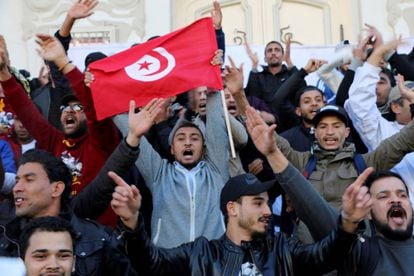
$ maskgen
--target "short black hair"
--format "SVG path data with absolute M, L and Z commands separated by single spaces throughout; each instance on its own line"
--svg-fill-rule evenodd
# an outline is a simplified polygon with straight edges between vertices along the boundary
M 198 130 L 200 133 L 202 139 L 202 143 L 204 147 L 205 145 L 205 141 L 204 134 L 201 130 L 198 125 L 192 122 L 185 119 L 180 119 L 182 120 L 178 120 L 175 125 L 171 131 L 169 135 L 168 141 L 170 146 L 172 146 L 176 132 L 180 129 L 186 127 L 194 128 Z
M 316 86 L 308 85 L 306 86 L 305 86 L 299 90 L 297 92 L 295 96 L 295 106 L 298 107 L 300 106 L 300 102 L 301 96 L 305 93 L 309 91 L 313 91 L 315 90 L 319 92 L 322 96 L 325 102 L 325 95 L 323 91 L 317 87 Z
M 47 175 L 51 183 L 52 182 L 63 181 L 65 187 L 61 197 L 61 203 L 62 207 L 66 206 L 70 201 L 71 197 L 72 181 L 72 175 L 69 169 L 62 160 L 56 157 L 51 153 L 43 150 L 37 149 L 33 149 L 26 152 L 20 157 L 19 162 L 19 166 L 23 165 L 27 163 L 37 163 L 41 164 Z
M 279 42 L 274 40 L 269 42 L 265 45 L 264 51 L 266 55 L 266 51 L 267 47 L 271 44 L 277 44 L 281 47 L 282 53 L 283 55 L 284 53 L 284 48 L 282 44 Z
M 20 236 L 19 241 L 19 245 L 21 250 L 20 253 L 20 258 L 24 259 L 25 254 L 29 246 L 29 242 L 30 238 L 34 233 L 39 232 L 68 232 L 71 236 L 73 247 L 72 249 L 74 250 L 75 244 L 76 234 L 69 221 L 63 219 L 59 217 L 45 216 L 47 217 L 41 217 L 33 219 L 24 227 Z
M 381 68 L 381 73 L 384 73 L 388 78 L 390 82 L 391 87 L 394 87 L 396 85 L 396 81 L 394 76 L 391 70 L 390 70 L 386 68 Z
M 373 171 L 368 177 L 365 183 L 365 186 L 367 186 L 369 190 L 374 182 L 378 180 L 383 178 L 394 177 L 399 179 L 403 183 L 407 193 L 407 195 L 409 195 L 409 191 L 408 187 L 400 175 L 394 172 L 390 171 Z

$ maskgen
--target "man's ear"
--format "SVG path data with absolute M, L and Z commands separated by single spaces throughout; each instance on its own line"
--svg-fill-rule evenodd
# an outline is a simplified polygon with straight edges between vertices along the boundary
M 295 110 L 296 115 L 299 117 L 303 116 L 301 114 L 301 108 L 300 107 L 296 107 Z
M 226 206 L 228 217 L 233 217 L 237 215 L 237 211 L 236 209 L 235 202 L 231 201 L 227 202 Z
M 402 109 L 400 105 L 396 102 L 391 102 L 390 106 L 391 110 L 394 114 L 399 114 L 401 113 L 401 109 Z
M 52 196 L 55 197 L 61 197 L 63 193 L 63 192 L 65 189 L 65 183 L 61 181 L 55 181 L 54 183 L 53 181 L 54 186 Z
M 349 138 L 348 137 L 350 133 L 350 129 L 351 128 L 347 127 L 345 129 L 345 138 Z

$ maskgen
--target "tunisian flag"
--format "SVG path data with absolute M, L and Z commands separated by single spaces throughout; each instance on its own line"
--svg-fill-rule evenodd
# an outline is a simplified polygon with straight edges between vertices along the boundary
M 161 37 L 149 41 L 109 57 L 90 64 L 89 68 L 95 79 L 91 86 L 92 95 L 98 120 L 127 111 L 129 107 L 129 101 L 134 99 L 138 107 L 144 105 L 154 97 L 163 98 L 175 95 L 200 86 L 206 86 L 216 89 L 222 89 L 222 83 L 219 65 L 213 67 L 210 63 L 217 48 L 216 36 L 211 18 L 203 18 L 186 27 Z

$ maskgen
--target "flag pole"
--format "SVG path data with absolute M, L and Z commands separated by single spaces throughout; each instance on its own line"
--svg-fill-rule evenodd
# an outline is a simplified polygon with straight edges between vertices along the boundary
M 228 111 L 226 102 L 223 90 L 220 90 L 221 97 L 224 115 L 225 123 L 226 123 L 228 136 L 230 148 L 231 156 L 234 160 L 236 157 L 235 149 L 234 145 L 233 138 L 230 125 L 229 113 Z

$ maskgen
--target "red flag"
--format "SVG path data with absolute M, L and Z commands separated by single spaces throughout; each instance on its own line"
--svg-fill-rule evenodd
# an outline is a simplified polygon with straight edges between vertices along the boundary
M 203 18 L 186 27 L 152 40 L 91 64 L 89 68 L 95 78 L 91 86 L 92 95 L 98 120 L 127 111 L 129 106 L 129 101 L 134 99 L 138 107 L 144 105 L 154 97 L 163 98 L 175 95 L 200 86 L 206 86 L 216 89 L 222 89 L 222 83 L 219 65 L 213 67 L 210 63 L 217 48 L 216 38 L 211 18 Z

